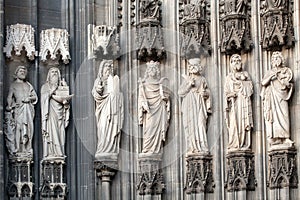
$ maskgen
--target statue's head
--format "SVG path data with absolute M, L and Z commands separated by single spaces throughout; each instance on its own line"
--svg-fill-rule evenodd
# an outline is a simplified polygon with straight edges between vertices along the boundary
M 279 67 L 284 66 L 284 58 L 281 52 L 277 51 L 276 51 L 272 53 L 271 59 L 271 63 L 272 67 Z
M 24 66 L 18 66 L 15 71 L 14 75 L 16 79 L 25 80 L 27 75 L 27 71 L 28 72 L 26 67 Z
M 105 80 L 107 79 L 109 75 L 113 75 L 113 60 L 103 60 L 100 64 L 98 73 L 98 77 Z
M 51 67 L 48 72 L 47 78 L 47 82 L 53 85 L 58 85 L 61 79 L 61 76 L 59 68 L 55 67 Z
M 146 63 L 147 66 L 145 74 L 145 79 L 149 78 L 150 77 L 156 79 L 160 77 L 160 71 L 159 67 L 160 63 L 158 62 L 156 62 L 152 60 L 151 61 Z
M 201 74 L 203 69 L 203 68 L 200 63 L 201 63 L 201 62 L 200 58 L 191 58 L 193 59 L 189 59 L 188 62 L 188 68 L 189 74 Z
M 241 71 L 242 69 L 242 63 L 241 56 L 237 54 L 233 54 L 230 59 L 230 66 L 233 72 L 234 71 Z

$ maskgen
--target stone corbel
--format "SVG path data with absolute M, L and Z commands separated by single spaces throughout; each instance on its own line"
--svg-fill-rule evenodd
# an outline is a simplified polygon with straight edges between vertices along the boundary
M 36 53 L 34 41 L 34 29 L 31 25 L 21 24 L 17 24 L 13 25 L 7 26 L 6 39 L 6 44 L 4 48 L 3 47 L 3 52 L 6 53 L 6 57 L 8 58 L 12 58 L 12 52 L 14 51 L 16 56 L 21 56 L 21 51 L 24 50 L 29 60 L 34 60 Z
M 240 53 L 241 51 L 248 52 L 252 49 L 253 44 L 251 39 L 250 28 L 250 6 L 251 0 L 244 1 L 232 0 L 220 1 L 220 14 L 221 36 L 221 43 L 220 45 L 222 53 L 231 54 L 236 53 Z
M 210 6 L 206 0 L 198 0 L 200 1 L 188 2 L 179 2 L 179 6 L 180 32 L 182 33 L 181 38 L 181 55 L 186 58 L 191 58 L 191 56 L 196 57 L 202 54 L 206 54 L 207 56 L 211 52 L 209 24 L 210 26 L 210 17 L 209 8 Z
M 97 26 L 90 24 L 88 26 L 88 33 L 89 37 L 88 42 L 88 53 L 89 57 L 95 57 L 99 59 L 107 58 L 111 59 L 118 56 L 118 54 L 120 50 L 119 39 L 119 35 L 116 26 L 112 26 L 102 25 Z
M 61 55 L 62 61 L 66 64 L 68 64 L 70 59 L 69 46 L 69 35 L 66 29 L 59 29 L 53 28 L 51 29 L 42 30 L 42 31 L 40 35 L 40 50 L 39 57 L 40 55 L 42 61 L 45 62 L 52 62 L 54 61 L 58 63 L 59 58 L 60 59 L 59 55 Z
M 261 23 L 262 41 L 261 41 L 263 49 L 270 50 L 281 50 L 282 45 L 288 48 L 293 46 L 295 42 L 295 38 L 293 24 L 292 20 L 293 10 L 293 4 L 292 0 L 280 1 L 272 3 L 271 1 L 263 0 L 261 2 L 261 11 L 260 9 L 261 17 Z

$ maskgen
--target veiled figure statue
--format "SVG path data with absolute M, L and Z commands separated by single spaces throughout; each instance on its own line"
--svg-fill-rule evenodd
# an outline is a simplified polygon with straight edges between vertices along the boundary
M 169 96 L 165 90 L 162 83 L 165 78 L 160 79 L 160 75 L 159 62 L 149 61 L 151 62 L 147 62 L 147 67 L 143 81 L 140 79 L 138 103 L 139 117 L 139 124 L 143 126 L 143 142 L 142 153 L 158 154 L 161 153 L 162 147 L 162 142 L 165 141 L 166 133 L 169 125 L 170 111 L 170 105 Z
M 227 76 L 225 80 L 224 94 L 226 98 L 225 105 L 225 118 L 228 130 L 229 138 L 227 147 L 229 151 L 240 150 L 250 150 L 251 142 L 251 131 L 253 127 L 253 119 L 252 112 L 251 97 L 253 93 L 253 86 L 252 82 L 248 73 L 242 69 L 242 63 L 241 56 L 237 54 L 233 54 L 230 59 L 230 64 L 231 72 Z
M 100 64 L 98 74 L 93 86 L 92 93 L 96 104 L 96 108 L 95 113 L 97 125 L 97 147 L 95 157 L 97 159 L 104 155 L 113 155 L 117 156 L 119 152 L 120 135 L 123 123 L 124 114 L 123 109 L 123 96 L 120 90 L 119 82 L 119 78 L 117 75 L 113 75 L 113 60 L 103 60 Z
M 42 123 L 43 145 L 43 159 L 48 159 L 65 158 L 65 152 L 64 148 L 65 144 L 65 129 L 68 125 L 69 121 L 69 101 L 73 95 L 69 95 L 69 88 L 64 80 L 61 79 L 61 75 L 59 69 L 56 67 L 51 67 L 48 72 L 46 83 L 42 85 L 41 90 L 41 105 Z
M 293 89 L 293 84 L 291 83 L 292 77 L 292 73 L 291 69 L 285 66 L 283 56 L 281 52 L 275 51 L 271 57 L 271 61 L 272 69 L 267 72 L 261 82 L 262 86 L 262 90 L 261 95 L 263 102 L 263 106 L 264 116 L 266 127 L 266 132 L 269 144 L 271 148 L 292 147 L 294 142 L 290 140 L 290 128 L 289 113 L 288 100 L 290 99 Z
M 27 72 L 27 68 L 24 66 L 18 66 L 15 72 L 15 81 L 10 85 L 9 92 L 7 98 L 7 105 L 5 114 L 6 122 L 6 127 L 5 131 L 6 139 L 6 143 L 10 156 L 27 156 L 32 157 L 33 150 L 32 149 L 32 140 L 34 131 L 34 127 L 33 122 L 35 113 L 34 108 L 34 104 L 36 104 L 38 99 L 35 91 L 32 85 L 26 80 Z
M 183 124 L 187 142 L 187 146 L 188 150 L 187 154 L 209 153 L 209 151 L 206 132 L 207 126 L 208 113 L 211 113 L 211 97 L 207 82 L 204 76 L 202 76 L 202 72 L 203 68 L 200 64 L 200 59 L 198 58 L 188 59 L 188 69 L 189 75 L 183 75 L 184 80 L 180 87 L 178 92 L 179 96 L 183 98 L 182 104 Z

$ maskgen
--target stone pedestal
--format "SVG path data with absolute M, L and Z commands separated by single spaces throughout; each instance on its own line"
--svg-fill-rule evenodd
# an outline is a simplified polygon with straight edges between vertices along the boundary
M 64 172 L 63 174 L 65 162 L 63 158 L 58 160 L 58 158 L 56 159 L 47 159 L 42 160 L 41 165 L 41 186 L 40 190 L 41 194 L 41 199 L 46 200 L 62 200 L 66 198 L 67 194 L 67 184 L 65 183 L 64 176 Z
M 21 158 L 15 157 L 17 158 L 10 158 L 9 161 L 10 166 L 9 171 L 9 182 L 8 191 L 10 199 L 17 200 L 31 200 L 34 194 L 33 190 L 33 186 L 31 172 L 31 165 L 33 162 L 31 157 L 27 157 Z
M 247 194 L 247 191 L 253 191 L 255 190 L 256 182 L 254 171 L 254 156 L 253 152 L 249 151 L 236 151 L 232 152 L 228 152 L 226 156 L 227 162 L 227 175 L 226 173 L 227 179 L 225 185 L 227 187 L 228 195 L 228 199 L 235 199 L 236 196 L 241 197 L 237 199 L 241 199 L 246 198 Z
M 101 196 L 97 198 L 101 199 L 110 200 L 111 198 L 111 193 L 110 184 L 114 176 L 118 169 L 118 166 L 117 157 L 102 157 L 98 160 L 94 161 L 94 168 L 96 172 L 97 177 L 100 178 L 102 186 L 101 189 L 102 189 L 101 192 L 98 193 L 101 194 Z
M 187 170 L 186 171 L 186 181 L 185 190 L 188 197 L 188 198 L 196 195 L 197 196 L 204 196 L 205 193 L 212 193 L 214 189 L 214 183 L 212 169 L 212 156 L 209 154 L 188 154 L 186 157 Z
M 268 173 L 268 186 L 270 189 L 270 199 L 289 199 L 290 189 L 298 187 L 298 178 L 296 161 L 297 151 L 293 146 L 292 148 L 280 149 L 270 150 L 268 153 L 269 158 Z
M 146 154 L 142 153 L 140 154 L 139 155 L 139 178 L 137 187 L 138 191 L 138 194 L 143 196 L 143 199 L 161 199 L 161 196 L 166 187 L 163 179 L 163 175 L 161 167 L 162 155 L 160 154 Z

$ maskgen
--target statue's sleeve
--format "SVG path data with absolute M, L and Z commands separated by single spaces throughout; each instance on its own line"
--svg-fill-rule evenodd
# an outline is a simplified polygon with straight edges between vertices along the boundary
M 44 84 L 41 89 L 41 111 L 42 117 L 41 115 L 42 121 L 42 130 L 46 132 L 47 132 L 47 123 L 49 112 L 49 107 L 50 95 L 50 91 L 46 84 Z

